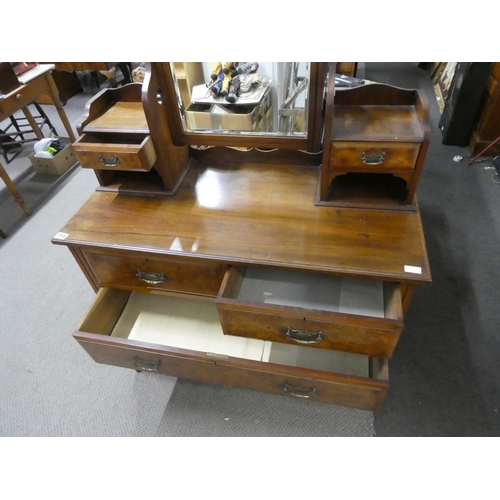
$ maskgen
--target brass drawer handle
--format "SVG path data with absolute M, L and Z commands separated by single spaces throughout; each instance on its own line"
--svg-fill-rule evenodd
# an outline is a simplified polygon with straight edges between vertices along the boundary
M 135 358 L 134 359 L 132 363 L 136 370 L 138 371 L 157 372 L 160 365 L 160 360 L 156 361 L 144 360 L 145 359 Z
M 99 160 L 103 165 L 108 166 L 115 166 L 120 163 L 120 162 L 119 158 L 115 155 L 116 156 L 105 156 L 99 155 Z
M 314 399 L 318 392 L 316 388 L 307 388 L 299 386 L 292 386 L 286 383 L 285 383 L 283 387 L 284 391 L 295 397 L 307 399 Z
M 311 332 L 307 330 L 298 330 L 286 327 L 285 335 L 288 340 L 292 340 L 300 344 L 309 344 L 320 343 L 323 339 L 323 332 L 320 331 L 316 332 Z
M 383 152 L 379 154 L 375 153 L 368 153 L 362 152 L 360 157 L 363 163 L 367 165 L 378 165 L 383 164 L 386 158 L 386 152 Z
M 164 283 L 167 279 L 167 275 L 163 272 L 159 273 L 161 272 L 143 271 L 137 268 L 136 275 L 137 278 L 144 281 L 149 284 L 157 284 Z

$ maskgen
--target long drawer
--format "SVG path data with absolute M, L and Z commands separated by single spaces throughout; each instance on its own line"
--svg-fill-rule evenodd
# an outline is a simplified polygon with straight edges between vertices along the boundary
M 83 255 L 95 277 L 98 287 L 117 287 L 121 288 L 166 291 L 197 294 L 202 295 L 216 296 L 221 284 L 218 273 L 218 268 L 214 265 L 196 264 L 181 262 L 171 258 L 157 259 L 130 257 L 108 253 L 104 254 L 85 251 Z
M 152 140 L 149 135 L 144 136 L 140 134 L 82 134 L 72 145 L 76 155 L 82 167 L 101 170 L 131 171 L 144 172 L 149 172 L 157 160 L 156 154 Z
M 403 327 L 403 317 L 400 284 L 293 271 L 259 268 L 234 267 L 228 270 L 216 301 L 223 329 L 225 334 L 296 345 L 305 345 L 322 349 L 331 349 L 373 356 L 391 357 Z
M 332 143 L 330 159 L 330 168 L 344 168 L 369 170 L 370 168 L 385 169 L 414 169 L 420 148 L 420 144 L 415 143 L 364 142 L 334 141 Z
M 301 346 L 291 346 L 260 340 L 223 335 L 214 300 L 174 297 L 163 294 L 151 294 L 104 288 L 99 291 L 95 301 L 74 336 L 96 362 L 145 371 L 161 373 L 206 382 L 273 393 L 369 410 L 377 410 L 389 386 L 387 359 L 315 349 Z

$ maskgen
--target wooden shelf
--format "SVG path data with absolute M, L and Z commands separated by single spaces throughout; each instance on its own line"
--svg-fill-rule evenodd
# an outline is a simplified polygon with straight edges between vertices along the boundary
M 400 210 L 415 211 L 415 203 L 408 203 L 406 200 L 407 189 L 405 180 L 390 174 L 348 173 L 335 178 L 330 187 L 326 204 L 341 207 L 369 208 L 372 209 L 381 208 L 391 210 Z
M 116 102 L 104 113 L 88 123 L 85 127 L 85 132 L 104 132 L 117 131 L 124 133 L 149 134 L 149 129 L 142 102 Z
M 331 140 L 348 141 L 397 141 L 421 142 L 424 137 L 424 132 L 414 106 L 409 106 L 335 105 L 333 111 Z
M 171 193 L 166 192 L 164 187 L 163 180 L 155 169 L 146 173 L 132 172 L 101 172 L 101 179 L 103 179 L 103 184 L 98 187 L 95 191 L 114 192 L 124 194 L 149 197 L 156 197 L 161 198 L 171 196 Z M 178 183 L 182 181 L 183 177 Z

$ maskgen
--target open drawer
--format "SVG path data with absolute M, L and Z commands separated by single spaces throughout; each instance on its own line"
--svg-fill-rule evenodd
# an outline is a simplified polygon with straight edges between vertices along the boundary
M 117 134 L 105 133 L 85 133 L 78 138 L 72 145 L 76 155 L 82 167 L 101 170 L 112 170 L 125 171 L 148 172 L 152 168 L 155 163 L 157 158 L 151 137 L 148 135 L 115 133 Z
M 216 301 L 223 330 L 225 334 L 277 342 L 350 352 L 372 356 L 391 357 L 403 327 L 403 319 L 400 285 L 396 283 L 275 269 L 235 267 L 228 270 Z
M 222 331 L 214 301 L 103 288 L 99 291 L 95 301 L 74 336 L 96 362 L 146 371 L 156 372 L 200 381 L 297 397 L 335 404 L 371 410 L 378 408 L 389 386 L 387 360 L 355 354 L 313 349 L 233 336 L 225 336 Z

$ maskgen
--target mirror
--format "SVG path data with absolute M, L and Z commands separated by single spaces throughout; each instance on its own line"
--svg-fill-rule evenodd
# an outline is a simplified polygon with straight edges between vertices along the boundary
M 171 70 L 177 95 L 179 113 L 184 133 L 202 135 L 223 135 L 228 136 L 245 134 L 260 137 L 270 136 L 307 139 L 308 135 L 310 101 L 311 63 L 305 62 L 172 62 Z

